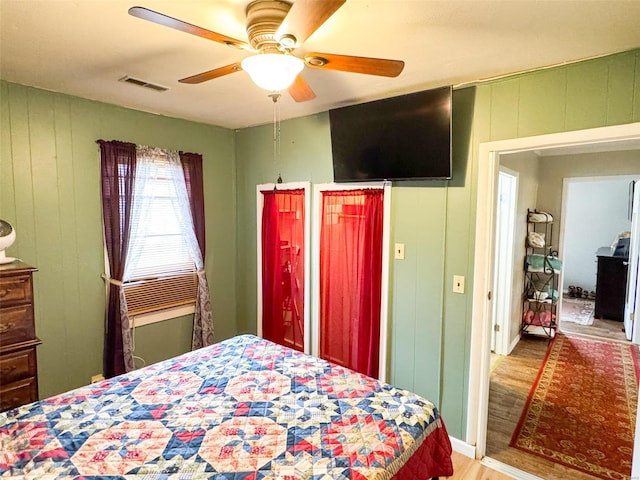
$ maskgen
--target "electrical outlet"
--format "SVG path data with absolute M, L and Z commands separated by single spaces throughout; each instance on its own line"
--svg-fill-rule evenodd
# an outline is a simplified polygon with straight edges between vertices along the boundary
M 453 275 L 453 292 L 463 294 L 464 292 L 464 283 L 465 279 L 464 276 L 457 275 Z
M 96 374 L 91 377 L 91 383 L 96 383 L 101 381 L 105 379 L 103 375 L 104 374 Z
M 395 246 L 394 252 L 395 259 L 403 260 L 405 258 L 404 255 L 404 251 L 405 245 L 402 243 L 396 243 Z

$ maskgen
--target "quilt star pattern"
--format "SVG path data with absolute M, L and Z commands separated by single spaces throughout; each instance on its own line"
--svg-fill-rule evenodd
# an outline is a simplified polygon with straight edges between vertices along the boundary
M 451 445 L 442 419 L 433 404 L 420 396 L 331 363 L 247 334 L 181 356 L 0 414 L 0 478 L 121 478 L 251 480 L 343 480 L 410 480 L 452 475 Z

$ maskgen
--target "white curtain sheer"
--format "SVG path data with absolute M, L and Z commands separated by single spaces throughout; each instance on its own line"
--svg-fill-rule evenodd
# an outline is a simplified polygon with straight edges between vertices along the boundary
M 147 246 L 144 240 L 152 232 L 153 222 L 146 220 L 150 218 L 152 206 L 162 203 L 162 208 L 171 209 L 179 224 L 181 232 L 196 269 L 198 285 L 194 319 L 192 348 L 199 348 L 213 343 L 213 325 L 209 291 L 202 256 L 195 232 L 183 170 L 178 153 L 154 147 L 136 146 L 136 167 L 135 190 L 133 201 L 131 225 L 131 238 L 123 281 L 135 279 L 137 273 L 144 265 L 144 253 Z M 128 372 L 133 369 L 133 358 L 129 318 L 125 299 L 121 298 L 123 307 L 122 318 L 122 332 L 125 363 Z M 164 180 L 164 192 L 156 187 L 160 180 Z
M 123 281 L 132 280 L 133 273 L 139 269 L 145 244 L 143 240 L 149 233 L 152 223 L 141 220 L 150 217 L 151 207 L 156 200 L 156 194 L 157 190 L 153 188 L 154 182 L 159 178 L 161 167 L 166 161 L 169 153 L 157 148 L 142 146 L 136 146 L 136 170 L 135 185 L 131 218 L 131 237 Z M 172 209 L 176 209 L 173 201 L 168 204 Z
M 183 169 L 178 155 L 174 154 L 169 160 L 169 166 L 177 200 L 178 215 L 187 244 L 197 271 L 198 285 L 194 317 L 192 341 L 192 349 L 200 348 L 214 343 L 213 334 L 212 312 L 208 284 L 204 267 L 203 257 L 198 243 L 191 211 L 190 203 L 185 181 Z

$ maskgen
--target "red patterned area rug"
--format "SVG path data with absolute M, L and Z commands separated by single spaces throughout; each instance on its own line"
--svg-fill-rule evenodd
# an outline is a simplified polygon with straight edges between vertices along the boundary
M 510 446 L 604 479 L 630 479 L 638 395 L 638 363 L 636 347 L 628 344 L 597 340 L 584 337 L 557 334 L 548 350 L 511 441 Z

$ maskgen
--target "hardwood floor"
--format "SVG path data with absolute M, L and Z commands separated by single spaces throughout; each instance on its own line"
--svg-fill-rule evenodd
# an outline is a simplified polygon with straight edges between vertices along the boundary
M 454 469 L 454 475 L 450 477 L 442 477 L 451 480 L 511 480 L 511 477 L 491 469 L 481 464 L 480 460 L 475 460 L 467 457 L 457 452 L 453 452 L 452 457 Z
M 623 322 L 605 319 L 595 318 L 592 325 L 581 325 L 577 323 L 564 320 L 570 316 L 571 306 L 563 301 L 563 308 L 560 313 L 559 318 L 559 330 L 566 333 L 571 333 L 594 336 L 618 341 L 627 342 L 626 335 L 624 331 L 624 326 Z M 571 302 L 570 297 L 566 302 Z M 592 310 L 594 308 L 592 302 Z M 565 307 L 567 310 L 565 314 Z
M 587 326 L 580 325 L 572 322 L 564 322 L 560 321 L 559 327 L 560 331 L 571 334 L 571 333 L 594 336 L 605 338 L 618 341 L 627 342 L 626 335 L 624 331 L 624 327 L 622 322 L 613 320 L 599 319 L 595 318 L 593 325 Z
M 592 480 L 597 478 L 510 447 L 509 443 L 520 417 L 530 390 L 541 365 L 549 343 L 547 339 L 542 337 L 524 336 L 511 354 L 500 361 L 491 374 L 490 383 L 487 442 L 487 456 L 547 480 Z

